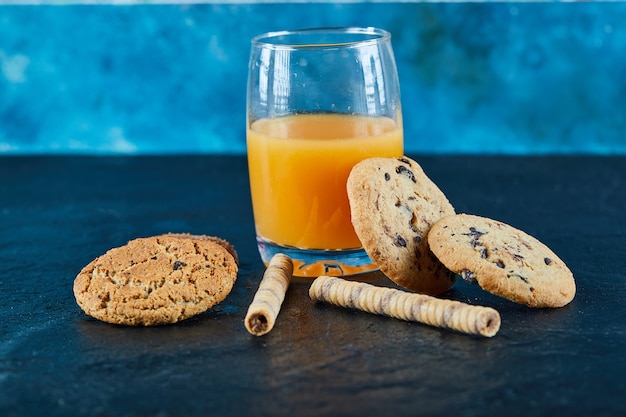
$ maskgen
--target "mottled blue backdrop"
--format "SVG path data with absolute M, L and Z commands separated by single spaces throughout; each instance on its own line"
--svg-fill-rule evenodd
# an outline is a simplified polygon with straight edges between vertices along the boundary
M 249 39 L 260 32 L 309 26 L 349 25 L 382 27 L 392 33 L 401 82 L 407 153 L 626 153 L 626 3 L 294 3 L 288 4 L 257 4 L 4 6 L 0 7 L 0 153 L 245 153 L 245 90 Z

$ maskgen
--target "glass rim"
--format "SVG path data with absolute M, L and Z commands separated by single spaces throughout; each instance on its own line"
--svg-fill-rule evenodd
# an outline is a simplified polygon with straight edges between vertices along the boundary
M 251 41 L 252 45 L 267 48 L 279 50 L 314 49 L 328 49 L 342 47 L 359 47 L 364 45 L 390 41 L 391 37 L 391 33 L 381 28 L 371 27 L 341 26 L 333 26 L 329 27 L 321 27 L 276 31 L 267 32 L 253 37 Z M 298 42 L 276 41 L 281 38 L 303 36 L 320 35 L 338 36 L 338 42 Z M 362 39 L 346 40 L 341 40 L 340 35 L 361 35 Z

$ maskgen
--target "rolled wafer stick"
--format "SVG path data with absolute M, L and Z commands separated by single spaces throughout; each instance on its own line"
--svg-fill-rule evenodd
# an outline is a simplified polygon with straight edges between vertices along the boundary
M 442 299 L 420 294 L 406 292 L 391 288 L 377 287 L 369 284 L 344 280 L 336 277 L 320 276 L 314 280 L 309 290 L 309 294 L 312 300 L 330 303 L 335 305 L 359 310 L 409 321 L 413 321 L 437 327 L 455 330 L 463 333 L 491 337 L 497 333 L 500 327 L 501 320 L 498 311 L 490 307 L 474 306 L 457 301 Z
M 244 322 L 246 329 L 253 335 L 260 336 L 269 332 L 273 327 L 279 312 L 293 273 L 293 261 L 286 255 L 280 253 L 273 256 L 268 266 L 260 283 L 259 287 L 247 312 Z

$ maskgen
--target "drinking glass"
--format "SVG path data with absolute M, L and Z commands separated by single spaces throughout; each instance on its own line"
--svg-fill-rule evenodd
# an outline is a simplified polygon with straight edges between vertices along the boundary
M 349 173 L 356 163 L 370 157 L 399 157 L 403 155 L 403 136 L 399 81 L 389 32 L 376 28 L 317 28 L 266 33 L 252 39 L 247 90 L 247 150 L 250 185 L 258 248 L 263 262 L 267 265 L 274 254 L 283 252 L 294 260 L 294 276 L 352 275 L 377 269 L 364 250 L 352 226 L 346 184 Z

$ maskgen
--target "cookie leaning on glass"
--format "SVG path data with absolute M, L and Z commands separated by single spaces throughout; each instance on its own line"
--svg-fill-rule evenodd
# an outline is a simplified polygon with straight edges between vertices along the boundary
M 442 217 L 456 213 L 444 194 L 428 177 L 418 163 L 407 157 L 400 158 L 370 158 L 362 161 L 354 166 L 347 181 L 347 189 L 350 206 L 352 224 L 366 252 L 385 275 L 397 284 L 412 291 L 430 295 L 438 295 L 449 289 L 454 283 L 453 276 L 430 251 L 427 242 L 427 235 L 431 225 Z
M 75 279 L 73 289 L 77 303 L 86 314 L 106 322 L 126 325 L 147 326 L 174 323 L 191 317 L 206 311 L 226 298 L 232 289 L 237 278 L 238 268 L 236 260 L 229 250 L 235 251 L 230 245 L 224 245 L 221 239 L 211 239 L 201 236 L 172 234 L 131 240 L 124 246 L 111 249 L 85 266 Z

